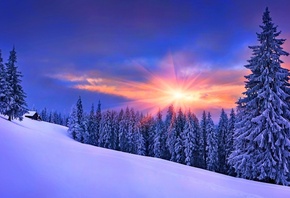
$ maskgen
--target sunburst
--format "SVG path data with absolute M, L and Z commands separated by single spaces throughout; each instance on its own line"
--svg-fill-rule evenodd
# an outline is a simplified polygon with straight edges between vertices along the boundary
M 98 92 L 110 95 L 114 95 L 126 98 L 128 102 L 121 104 L 122 108 L 128 106 L 145 112 L 156 113 L 159 109 L 163 110 L 172 104 L 176 109 L 181 108 L 185 110 L 191 109 L 196 112 L 200 112 L 203 110 L 209 110 L 220 111 L 221 108 L 231 108 L 235 106 L 235 102 L 244 89 L 242 84 L 243 78 L 237 80 L 242 83 L 233 82 L 221 83 L 219 79 L 224 79 L 233 74 L 243 77 L 242 71 L 217 71 L 213 74 L 197 67 L 190 72 L 185 74 L 181 72 L 183 68 L 175 65 L 170 54 L 165 62 L 159 66 L 159 70 L 154 72 L 139 64 L 135 63 L 134 68 L 138 68 L 139 73 L 146 77 L 146 80 L 138 81 L 109 77 L 111 78 L 101 78 L 100 75 L 87 75 L 82 77 L 70 74 L 64 75 L 57 75 L 57 77 L 63 80 L 70 81 L 74 83 L 73 87 L 79 89 L 95 92 Z M 217 80 L 212 80 L 213 77 Z

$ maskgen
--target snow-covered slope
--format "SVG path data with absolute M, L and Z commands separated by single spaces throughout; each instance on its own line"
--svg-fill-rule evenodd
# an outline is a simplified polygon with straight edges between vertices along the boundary
M 96 197 L 173 197 L 179 198 L 184 197 L 223 197 L 272 197 L 290 197 L 290 188 L 281 186 L 261 183 L 226 176 L 158 159 L 133 155 L 86 145 L 76 142 L 68 137 L 66 132 L 67 128 L 61 126 L 39 121 L 36 121 L 25 118 L 23 122 L 14 121 L 9 123 L 5 118 L 0 116 L 0 197 L 6 198 L 47 197 L 51 198 Z

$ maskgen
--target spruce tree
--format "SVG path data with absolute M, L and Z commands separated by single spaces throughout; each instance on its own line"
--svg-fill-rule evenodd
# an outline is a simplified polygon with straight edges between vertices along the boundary
M 184 113 L 182 112 L 181 107 L 178 111 L 178 114 L 176 120 L 176 135 L 175 150 L 176 162 L 185 164 L 185 159 L 184 148 L 182 134 L 184 130 L 184 128 L 186 121 L 186 117 Z
M 134 140 L 135 149 L 134 153 L 139 155 L 143 155 L 144 156 L 146 154 L 145 141 L 141 131 L 141 117 L 138 111 L 135 115 L 134 120 L 133 138 Z
M 200 122 L 200 150 L 202 157 L 202 168 L 206 169 L 207 165 L 207 138 L 206 121 L 206 113 L 207 112 L 203 111 L 202 118 Z
M 22 74 L 18 71 L 18 67 L 16 65 L 17 60 L 15 48 L 13 47 L 12 51 L 10 51 L 10 55 L 7 63 L 6 64 L 6 84 L 7 82 L 6 96 L 5 103 L 6 107 L 4 111 L 4 115 L 7 115 L 9 121 L 13 120 L 14 118 L 17 119 L 22 120 L 23 118 L 23 113 L 24 115 L 27 111 L 27 106 L 25 100 L 26 96 L 21 85 L 21 80 Z
M 121 125 L 124 114 L 124 110 L 122 109 L 121 109 L 117 116 L 116 120 L 115 121 L 115 128 L 117 136 L 116 143 L 116 150 L 120 151 L 121 150 L 120 145 L 121 147 L 120 143 L 121 137 L 122 139 L 121 134 Z
M 111 141 L 112 143 L 111 148 L 115 150 L 118 150 L 118 132 L 119 114 L 115 111 L 111 111 L 112 128 L 112 136 Z
M 188 111 L 186 117 L 186 121 L 183 132 L 182 131 L 182 136 L 184 148 L 185 160 L 185 164 L 191 166 L 193 166 L 196 159 L 194 159 L 194 151 L 195 153 L 199 152 L 197 151 L 198 149 L 196 143 L 196 134 L 198 133 L 198 129 L 196 128 L 195 119 L 195 115 Z
M 164 124 L 162 119 L 162 115 L 160 111 L 160 109 L 157 114 L 157 116 L 154 124 L 155 124 L 154 142 L 154 157 L 161 158 L 163 153 L 163 148 L 164 150 L 162 143 L 164 142 L 162 141 L 164 130 Z
M 234 150 L 230 157 L 229 162 L 234 168 L 238 176 L 245 178 L 286 185 L 288 185 L 287 177 L 289 177 L 290 147 L 290 115 L 289 106 L 290 92 L 288 80 L 289 80 L 289 71 L 281 66 L 280 56 L 290 55 L 281 47 L 285 40 L 277 38 L 281 32 L 277 31 L 277 27 L 272 21 L 267 7 L 263 15 L 263 23 L 261 26 L 261 33 L 257 33 L 259 45 L 249 47 L 253 52 L 248 65 L 244 66 L 252 72 L 246 78 L 244 97 L 238 101 L 239 109 L 237 122 L 234 137 Z
M 71 136 L 74 139 L 80 142 L 84 143 L 86 137 L 87 131 L 87 121 L 85 116 L 83 112 L 81 97 L 79 97 L 77 101 L 76 105 L 73 106 L 68 120 L 68 132 Z M 52 121 L 53 113 L 50 113 L 50 117 L 52 117 L 48 120 Z
M 170 160 L 171 156 L 169 149 L 170 145 L 170 127 L 172 120 L 175 115 L 175 113 L 173 105 L 170 105 L 168 108 L 164 124 L 165 126 L 164 125 L 165 131 L 164 129 L 165 133 L 164 135 L 165 145 L 165 149 L 163 155 L 163 159 Z
M 6 92 L 7 88 L 6 75 L 6 68 L 4 67 L 1 51 L 0 49 L 0 114 L 3 114 L 5 112 L 6 104 Z
M 96 127 L 94 131 L 94 136 L 92 144 L 93 142 L 93 146 L 94 145 L 98 146 L 99 136 L 99 135 L 101 128 L 100 128 L 102 116 L 101 109 L 101 103 L 99 100 L 98 104 L 95 118 L 95 127 Z
M 113 147 L 113 135 L 114 137 L 113 130 L 113 124 L 112 115 L 111 111 L 107 110 L 103 115 L 101 123 L 101 129 L 100 133 L 99 142 L 98 144 L 100 147 L 112 149 Z
M 207 170 L 214 171 L 214 172 L 218 170 L 218 143 L 216 131 L 213 120 L 212 120 L 210 112 L 208 112 L 206 122 L 207 140 L 207 152 L 208 150 L 207 157 Z
M 226 142 L 225 154 L 226 156 L 226 166 L 227 174 L 232 175 L 234 174 L 234 172 L 233 168 L 229 165 L 228 160 L 228 159 L 234 148 L 233 147 L 233 140 L 235 125 L 236 120 L 236 116 L 234 110 L 235 109 L 232 109 L 230 115 L 228 122 L 228 131 L 225 136 Z
M 48 121 L 47 110 L 45 107 L 41 112 L 40 116 L 41 115 L 42 122 L 43 121 Z
M 177 121 L 175 113 L 174 113 L 172 117 L 171 123 L 168 130 L 168 134 L 167 143 L 168 149 L 170 153 L 170 161 L 176 162 L 176 158 L 175 145 L 178 137 L 177 132 Z
M 68 132 L 70 136 L 74 139 L 76 139 L 76 136 L 77 132 L 81 129 L 79 129 L 80 127 L 78 123 L 77 114 L 76 106 L 74 105 L 71 110 L 71 112 L 68 119 Z
M 145 142 L 146 156 L 149 156 L 153 157 L 154 155 L 154 142 L 155 132 L 154 119 L 151 115 L 147 115 L 145 116 L 141 116 L 141 133 L 143 136 Z
M 223 108 L 220 117 L 217 131 L 218 145 L 218 167 L 219 165 L 218 171 L 221 173 L 227 173 L 227 169 L 226 164 L 227 164 L 226 155 L 226 136 L 228 132 L 228 119 L 227 115 L 224 110 Z
M 127 148 L 126 147 L 126 134 L 128 130 L 128 124 L 130 117 L 130 112 L 128 106 L 125 111 L 125 113 L 122 109 L 121 111 L 122 115 L 119 114 L 120 118 L 119 127 L 119 145 L 120 151 L 126 152 Z
M 94 106 L 94 104 L 92 104 L 90 112 L 88 119 L 87 133 L 85 143 L 89 144 L 94 145 L 95 141 L 96 143 L 95 134 L 97 129 L 96 126 L 96 121 L 95 123 L 96 118 Z

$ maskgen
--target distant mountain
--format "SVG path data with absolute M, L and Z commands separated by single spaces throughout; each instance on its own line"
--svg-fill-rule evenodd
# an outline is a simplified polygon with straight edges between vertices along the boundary
M 290 197 L 290 187 L 267 184 L 235 178 L 155 158 L 139 156 L 105 149 L 79 143 L 68 137 L 66 127 L 26 118 L 21 122 L 17 121 L 8 122 L 6 117 L 0 116 L 0 197 L 7 198 L 46 198 L 69 198 L 78 197 L 82 198 L 93 197 L 139 197 L 160 197 L 164 198 L 171 197 L 181 198 L 198 197 L 196 198 L 211 197 L 231 198 L 236 197 Z

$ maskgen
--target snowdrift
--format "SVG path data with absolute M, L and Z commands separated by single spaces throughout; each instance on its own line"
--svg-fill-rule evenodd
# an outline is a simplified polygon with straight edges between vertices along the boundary
M 0 115 L 0 197 L 7 198 L 12 197 L 14 198 L 47 197 L 53 198 L 94 197 L 174 197 L 178 198 L 185 197 L 223 197 L 250 197 L 254 198 L 263 197 L 290 197 L 290 188 L 288 187 L 256 182 L 227 176 L 159 159 L 139 156 L 129 154 L 95 147 L 79 143 L 68 137 L 66 127 L 26 118 L 21 122 L 17 121 L 10 122 L 4 117 Z

